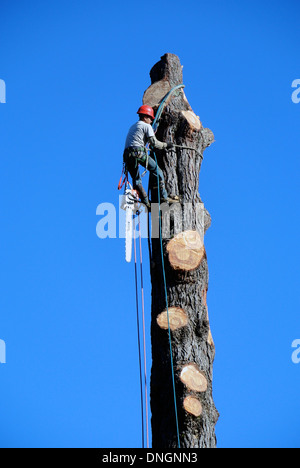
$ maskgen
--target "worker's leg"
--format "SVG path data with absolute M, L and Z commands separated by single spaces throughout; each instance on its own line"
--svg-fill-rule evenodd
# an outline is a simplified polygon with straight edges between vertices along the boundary
M 135 190 L 136 186 L 141 184 L 142 183 L 139 169 L 139 165 L 137 159 L 129 154 L 124 153 L 124 161 L 126 165 L 127 169 L 130 174 L 132 178 L 132 185 Z
M 165 186 L 165 182 L 163 173 L 153 158 L 149 157 L 148 158 L 148 163 L 147 167 L 150 173 L 155 179 L 157 182 L 157 177 L 159 180 L 160 194 L 162 201 L 167 200 L 168 196 Z M 146 162 L 140 162 L 140 164 L 144 167 L 146 167 Z
M 142 182 L 140 174 L 139 167 L 136 160 L 132 162 L 134 163 L 128 166 L 128 170 L 132 178 L 132 184 L 134 189 L 136 189 L 138 186 L 142 184 Z
M 124 161 L 130 174 L 132 178 L 132 182 L 133 188 L 137 190 L 139 194 L 142 203 L 146 205 L 149 210 L 150 208 L 150 203 L 147 194 L 142 185 L 142 182 L 139 169 L 139 159 L 131 155 L 127 156 L 125 154 Z

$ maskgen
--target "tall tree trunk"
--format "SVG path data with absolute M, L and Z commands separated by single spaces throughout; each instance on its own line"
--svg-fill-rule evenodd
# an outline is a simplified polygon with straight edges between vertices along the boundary
M 218 417 L 212 395 L 212 371 L 215 349 L 210 330 L 206 299 L 208 287 L 208 269 L 206 253 L 203 241 L 205 232 L 210 225 L 210 216 L 202 203 L 198 191 L 200 170 L 204 151 L 214 140 L 212 132 L 202 126 L 199 117 L 195 115 L 182 89 L 178 89 L 165 107 L 156 136 L 160 141 L 171 141 L 175 144 L 192 149 L 175 148 L 171 151 L 156 151 L 158 163 L 164 173 L 168 194 L 180 196 L 180 201 L 171 211 L 163 209 L 162 224 L 162 237 L 168 305 L 167 309 L 161 255 L 161 244 L 159 238 L 152 238 L 151 272 L 152 290 L 152 320 L 151 329 L 152 351 L 151 396 L 152 424 L 152 448 L 178 448 L 178 431 L 180 439 L 180 446 L 187 448 L 212 448 L 216 447 L 215 427 Z M 166 53 L 150 72 L 152 85 L 145 91 L 143 101 L 156 109 L 169 90 L 182 83 L 182 68 L 178 56 Z M 179 432 L 177 429 L 173 391 L 169 337 L 169 324 L 170 328 Z M 151 194 L 152 202 L 157 201 L 157 189 L 153 188 Z M 152 216 L 152 225 L 154 225 L 157 214 L 153 209 Z M 150 185 L 157 185 L 157 181 L 150 181 Z

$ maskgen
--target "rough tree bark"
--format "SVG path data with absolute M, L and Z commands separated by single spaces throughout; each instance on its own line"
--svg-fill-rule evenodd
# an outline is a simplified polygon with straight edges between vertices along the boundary
M 212 369 L 215 351 L 209 323 L 206 299 L 208 287 L 208 271 L 207 258 L 203 241 L 204 233 L 210 225 L 210 216 L 203 205 L 198 191 L 200 170 L 204 151 L 214 140 L 212 132 L 202 126 L 199 117 L 195 115 L 182 88 L 171 99 L 164 110 L 156 137 L 162 141 L 171 141 L 177 145 L 191 148 L 156 152 L 158 163 L 164 173 L 168 194 L 180 196 L 180 202 L 170 211 L 166 210 L 162 220 L 163 228 L 163 244 L 171 335 L 180 441 L 181 448 L 212 448 L 216 447 L 215 427 L 218 417 L 212 395 Z M 151 396 L 152 423 L 152 448 L 178 448 L 173 394 L 167 314 L 162 269 L 160 240 L 152 238 L 151 270 L 152 292 L 152 321 L 151 328 L 152 350 Z M 160 102 L 169 90 L 183 82 L 182 69 L 178 56 L 166 53 L 151 70 L 150 75 L 152 84 L 144 93 L 143 102 L 157 109 Z M 153 189 L 151 194 L 152 202 L 157 201 L 157 189 Z M 150 185 L 157 185 L 156 181 L 150 181 Z M 203 233 L 198 231 L 202 224 Z

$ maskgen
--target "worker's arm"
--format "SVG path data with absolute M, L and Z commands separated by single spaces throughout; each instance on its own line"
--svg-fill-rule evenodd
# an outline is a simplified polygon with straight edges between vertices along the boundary
M 173 144 L 171 143 L 167 143 L 161 142 L 158 140 L 157 140 L 155 136 L 151 136 L 148 141 L 149 141 L 150 145 L 154 148 L 159 150 L 168 149 L 173 147 Z

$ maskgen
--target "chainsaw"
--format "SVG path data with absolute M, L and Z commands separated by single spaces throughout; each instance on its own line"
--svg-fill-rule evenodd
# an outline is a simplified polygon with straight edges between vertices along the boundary
M 121 209 L 126 210 L 125 233 L 125 256 L 126 262 L 130 263 L 132 256 L 132 250 L 133 228 L 133 218 L 134 214 L 138 212 L 139 206 L 139 196 L 137 190 L 126 188 L 121 204 Z

